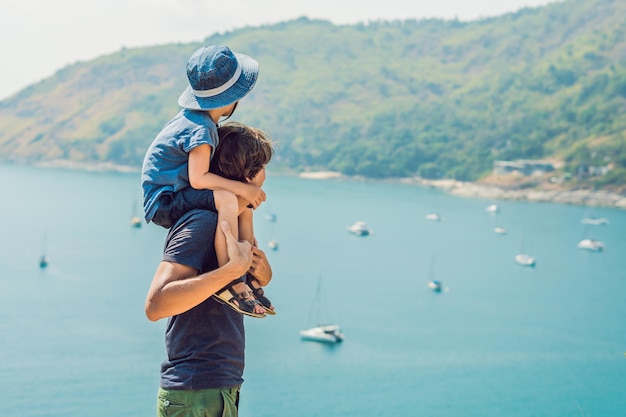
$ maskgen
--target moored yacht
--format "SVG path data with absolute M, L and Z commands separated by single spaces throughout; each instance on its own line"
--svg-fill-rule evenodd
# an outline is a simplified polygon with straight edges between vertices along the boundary
M 577 247 L 584 250 L 596 252 L 603 251 L 605 247 L 604 243 L 602 241 L 590 239 L 583 239 L 578 243 Z
M 301 339 L 306 340 L 315 341 L 325 343 L 330 343 L 332 344 L 342 342 L 344 337 L 338 325 L 320 325 L 322 326 L 317 326 L 304 330 L 300 331 Z
M 441 281 L 435 280 L 431 280 L 428 284 L 429 288 L 431 288 L 434 292 L 438 292 L 438 293 L 442 291 L 442 285 Z
M 368 227 L 366 223 L 362 221 L 358 221 L 348 228 L 348 231 L 354 234 L 361 236 L 366 236 L 372 233 L 372 229 Z
M 130 222 L 131 227 L 137 228 L 141 228 L 142 224 L 142 222 L 140 218 L 136 216 L 132 216 L 134 217 L 131 217 Z
M 608 219 L 604 218 L 588 217 L 586 217 L 581 220 L 582 225 L 583 224 L 592 225 L 607 225 L 610 223 Z
M 535 259 L 533 256 L 526 254 L 519 254 L 515 256 L 515 262 L 520 265 L 523 266 L 530 267 L 534 267 L 535 265 Z
M 425 218 L 428 220 L 437 221 L 441 221 L 442 218 L 440 214 L 436 213 L 428 213 L 430 214 L 426 214 Z
M 485 210 L 490 214 L 497 214 L 499 210 L 498 206 L 494 204 L 487 206 Z

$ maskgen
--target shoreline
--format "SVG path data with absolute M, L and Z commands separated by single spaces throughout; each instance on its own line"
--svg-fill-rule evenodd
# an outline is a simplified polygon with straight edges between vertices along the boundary
M 406 179 L 401 182 L 412 183 L 441 189 L 452 195 L 463 197 L 469 197 L 496 200 L 504 200 L 537 202 L 549 202 L 596 207 L 604 207 L 626 209 L 626 196 L 616 193 L 602 190 L 568 189 L 562 188 L 549 190 L 536 188 L 520 189 L 515 189 L 492 185 L 452 180 L 440 180 Z
M 570 189 L 563 188 L 551 189 L 528 188 L 524 189 L 515 189 L 495 185 L 444 179 L 440 180 L 429 180 L 417 177 L 378 180 L 355 176 L 346 176 L 334 171 L 313 171 L 297 173 L 282 173 L 278 171 L 277 175 L 295 176 L 301 178 L 315 180 L 335 180 L 339 179 L 369 181 L 392 182 L 440 189 L 452 195 L 461 197 L 478 198 L 489 200 L 504 200 L 538 202 L 550 202 L 583 206 L 617 208 L 626 210 L 626 195 L 602 190 Z M 97 172 L 139 173 L 141 169 L 109 163 L 86 163 L 71 161 L 57 160 L 55 161 L 39 162 L 31 165 L 46 168 L 57 168 Z
M 406 184 L 440 189 L 454 196 L 473 198 L 479 198 L 487 200 L 500 200 L 525 201 L 537 203 L 542 202 L 549 202 L 584 206 L 626 209 L 626 195 L 608 191 L 600 190 L 572 189 L 561 188 L 548 190 L 536 188 L 516 189 L 493 185 L 453 180 L 428 180 L 417 177 L 395 179 L 375 180 L 344 176 L 337 172 L 325 171 L 300 173 L 299 178 L 318 179 L 342 179 L 377 181 L 391 181 Z

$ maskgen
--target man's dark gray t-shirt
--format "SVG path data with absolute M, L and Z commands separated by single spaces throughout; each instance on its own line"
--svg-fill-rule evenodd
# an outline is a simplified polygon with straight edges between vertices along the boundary
M 243 315 L 210 298 L 199 305 L 184 313 L 169 318 L 166 331 L 166 348 L 168 357 L 161 367 L 161 387 L 167 389 L 179 389 L 183 390 L 234 387 L 242 384 L 243 380 L 245 338 L 243 320 Z M 211 211 L 193 210 L 186 214 L 170 229 L 165 244 L 163 260 L 190 266 L 203 273 L 217 268 L 214 246 L 214 238 L 217 227 L 217 214 Z

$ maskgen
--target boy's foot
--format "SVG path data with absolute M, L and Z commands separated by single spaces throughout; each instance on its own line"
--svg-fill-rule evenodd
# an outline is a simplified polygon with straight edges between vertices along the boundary
M 254 296 L 253 292 L 243 279 L 243 277 L 232 282 L 212 296 L 216 300 L 228 306 L 238 312 L 252 317 L 261 318 L 265 317 L 266 310 Z
M 257 299 L 264 308 L 266 313 L 271 315 L 275 315 L 275 309 L 270 300 L 265 296 L 263 288 L 260 284 L 251 274 L 247 274 L 246 277 L 249 287 L 251 288 L 255 298 Z

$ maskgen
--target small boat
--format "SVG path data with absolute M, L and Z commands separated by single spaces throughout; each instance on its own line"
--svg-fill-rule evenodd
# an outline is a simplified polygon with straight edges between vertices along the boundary
M 535 267 L 535 259 L 533 256 L 526 254 L 519 254 L 515 256 L 515 262 L 520 265 L 522 266 L 529 267 Z
M 372 229 L 368 227 L 366 223 L 362 221 L 358 221 L 348 228 L 348 232 L 361 236 L 366 236 L 372 233 Z
M 45 269 L 48 265 L 48 261 L 46 255 L 46 249 L 47 243 L 46 232 L 44 231 L 43 243 L 42 250 L 42 254 L 39 261 L 39 266 L 41 269 Z
M 278 250 L 279 246 L 278 242 L 274 239 L 273 239 L 268 242 L 268 247 L 273 250 L 275 251 Z
M 585 250 L 595 252 L 599 252 L 604 250 L 605 246 L 603 242 L 598 240 L 588 239 L 583 239 L 578 243 L 577 248 Z
M 497 234 L 503 235 L 508 233 L 508 232 L 505 228 L 497 226 L 494 228 L 494 232 Z
M 608 219 L 604 218 L 586 217 L 581 220 L 582 225 L 583 224 L 592 225 L 607 225 L 610 223 Z
M 428 220 L 435 221 L 441 221 L 442 217 L 437 213 L 429 213 L 424 217 Z
M 136 215 L 137 209 L 136 211 L 137 204 L 136 200 L 135 202 L 134 200 L 131 211 L 130 223 L 131 227 L 136 228 L 141 228 L 142 226 L 142 221 L 140 217 Z
M 429 273 L 429 276 L 430 280 L 428 283 L 428 287 L 435 292 L 438 293 L 442 292 L 443 288 L 442 283 L 440 280 L 434 279 L 435 276 L 437 276 L 436 271 L 436 258 L 434 254 L 433 254 L 431 258 Z
M 313 341 L 322 343 L 333 344 L 343 342 L 344 336 L 340 329 L 340 326 L 335 324 L 319 324 L 299 332 L 302 340 Z M 318 283 L 311 310 L 309 316 L 309 323 L 317 321 L 319 315 L 321 300 L 321 278 L 320 276 Z
M 433 291 L 438 293 L 442 291 L 442 285 L 441 281 L 435 280 L 433 280 L 428 283 L 429 289 L 430 287 Z
M 140 218 L 136 216 L 132 216 L 134 217 L 131 217 L 130 222 L 131 227 L 137 228 L 141 228 L 142 226 L 142 222 Z
M 499 212 L 499 208 L 497 205 L 493 204 L 486 207 L 486 212 L 488 212 L 490 214 L 496 214 Z
M 340 329 L 339 325 L 320 325 L 322 326 L 317 326 L 304 330 L 300 331 L 301 338 L 304 340 L 317 341 L 315 342 L 328 343 L 333 344 L 343 342 L 344 336 Z

